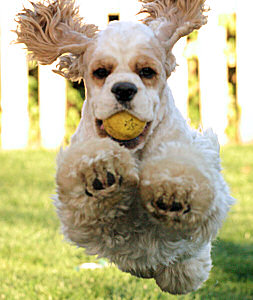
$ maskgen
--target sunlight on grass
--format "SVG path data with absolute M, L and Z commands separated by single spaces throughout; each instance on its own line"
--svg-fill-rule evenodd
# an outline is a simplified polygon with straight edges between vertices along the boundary
M 78 269 L 77 267 L 86 262 L 96 262 L 96 258 L 86 256 L 83 250 L 69 244 L 64 241 L 59 229 L 59 224 L 50 196 L 55 193 L 54 179 L 55 173 L 55 152 L 41 151 L 6 151 L 0 152 L 1 167 L 0 172 L 0 264 L 1 268 L 0 277 L 0 299 L 32 299 L 83 299 L 88 300 L 101 299 L 132 299 L 136 300 L 159 299 L 235 299 L 242 300 L 253 299 L 253 208 L 251 201 L 253 190 L 253 146 L 229 146 L 222 149 L 223 172 L 230 186 L 232 195 L 237 199 L 237 203 L 232 209 L 217 239 L 214 243 L 212 254 L 214 266 L 209 279 L 199 291 L 185 296 L 172 296 L 161 292 L 153 280 L 138 279 L 128 274 L 123 273 L 113 266 L 101 269 L 91 270 Z

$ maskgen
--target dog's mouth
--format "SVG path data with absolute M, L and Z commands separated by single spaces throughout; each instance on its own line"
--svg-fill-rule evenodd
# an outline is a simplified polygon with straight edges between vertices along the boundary
M 135 139 L 125 140 L 119 140 L 109 135 L 106 131 L 104 127 L 103 122 L 102 120 L 96 119 L 96 127 L 98 135 L 103 138 L 105 137 L 109 137 L 113 140 L 120 144 L 120 145 L 125 147 L 129 149 L 133 149 L 137 147 L 139 145 L 144 142 L 149 131 L 151 123 L 153 122 L 147 122 L 147 123 L 144 129 L 140 134 L 140 135 L 134 138 Z

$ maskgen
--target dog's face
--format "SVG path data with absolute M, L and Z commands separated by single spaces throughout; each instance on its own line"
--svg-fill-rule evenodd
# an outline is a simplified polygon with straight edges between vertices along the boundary
M 100 32 L 96 40 L 91 44 L 87 50 L 84 58 L 86 66 L 85 80 L 87 89 L 87 96 L 92 112 L 95 129 L 98 136 L 103 137 L 108 136 L 102 125 L 103 120 L 118 112 L 125 110 L 139 119 L 148 122 L 143 132 L 135 140 L 119 142 L 130 149 L 132 149 L 144 144 L 147 137 L 151 130 L 152 125 L 160 108 L 160 100 L 162 92 L 166 83 L 166 71 L 164 67 L 166 57 L 164 49 L 155 36 L 152 30 L 145 25 L 128 22 L 115 22 L 110 24 L 106 30 Z

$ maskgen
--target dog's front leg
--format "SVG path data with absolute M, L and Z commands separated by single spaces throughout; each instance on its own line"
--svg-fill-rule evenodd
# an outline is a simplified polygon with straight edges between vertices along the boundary
M 229 194 L 229 190 L 220 172 L 221 170 L 218 144 L 215 135 L 211 132 L 204 132 L 204 135 L 198 134 L 192 138 L 192 142 L 169 142 L 161 144 L 153 153 L 143 159 L 140 169 L 140 191 L 143 205 L 157 221 L 167 227 L 182 231 L 187 236 L 192 238 L 197 237 L 207 241 L 214 238 L 221 224 L 234 200 Z
M 207 278 L 211 267 L 210 250 L 210 242 L 215 236 L 233 200 L 230 196 L 226 185 L 220 173 L 219 154 L 216 147 L 206 138 L 197 138 L 190 143 L 174 142 L 165 143 L 154 151 L 153 155 L 144 159 L 140 171 L 140 191 L 143 205 L 153 218 L 154 222 L 167 232 L 167 236 L 163 236 L 163 247 L 166 248 L 168 259 L 164 259 L 164 263 L 159 266 L 154 276 L 161 289 L 173 293 L 185 293 L 195 289 Z M 171 257 L 176 257 L 175 262 L 168 263 Z
M 59 154 L 57 175 L 56 177 L 58 194 L 56 201 L 57 211 L 61 221 L 64 233 L 66 237 L 80 246 L 86 247 L 91 254 L 101 254 L 100 248 L 105 248 L 105 243 L 113 239 L 117 239 L 117 233 L 114 227 L 114 219 L 123 215 L 125 210 L 129 209 L 131 203 L 131 199 L 138 183 L 138 175 L 135 161 L 128 150 L 109 139 L 89 139 L 87 142 L 81 143 L 76 142 L 64 150 Z
M 151 215 L 165 226 L 180 230 L 187 230 L 191 235 L 196 227 L 206 218 L 208 218 L 215 203 L 215 190 L 219 177 L 219 173 L 210 158 L 206 158 L 205 156 L 196 145 L 172 142 L 163 145 L 153 156 L 143 161 L 140 173 L 140 187 L 142 202 Z M 223 200 L 221 198 L 221 206 Z

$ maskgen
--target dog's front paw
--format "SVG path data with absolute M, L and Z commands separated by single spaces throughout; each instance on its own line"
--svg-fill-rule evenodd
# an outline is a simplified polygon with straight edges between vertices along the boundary
M 160 221 L 164 222 L 169 226 L 180 227 L 182 226 L 182 222 L 186 221 L 188 215 L 194 207 L 192 207 L 192 200 L 195 187 L 177 183 L 171 179 L 164 181 L 154 181 L 150 182 L 148 181 L 142 182 L 141 187 L 142 203 L 151 214 Z
M 58 190 L 63 196 L 68 195 L 74 196 L 83 194 L 87 197 L 91 197 L 99 199 L 108 197 L 120 191 L 138 184 L 138 175 L 135 161 L 128 150 L 114 142 L 108 139 L 91 139 L 85 143 L 72 145 L 62 152 L 58 161 L 58 167 L 57 178 Z
M 93 159 L 87 156 L 83 156 L 80 166 L 81 177 L 85 187 L 85 191 L 86 195 L 90 197 L 94 197 L 98 198 L 107 196 L 116 191 L 120 189 L 123 181 L 123 177 L 118 170 L 117 161 L 114 161 L 112 157 L 107 157 L 109 158 L 102 157 L 99 159 Z
M 208 178 L 203 175 L 195 166 L 188 167 L 181 164 L 166 166 L 166 161 L 155 164 L 160 165 L 159 169 L 149 166 L 143 169 L 142 171 L 140 187 L 142 202 L 144 206 L 158 221 L 163 223 L 170 227 L 185 229 L 185 228 L 189 229 L 194 227 L 208 211 L 214 198 L 213 188 Z M 155 173 L 156 170 L 160 172 Z
M 134 160 L 131 156 L 128 150 L 109 140 L 105 140 L 101 146 L 104 148 L 100 149 L 98 144 L 94 145 L 96 149 L 92 154 L 82 156 L 80 164 L 80 170 L 83 182 L 85 186 L 85 192 L 89 197 L 104 198 L 125 189 L 138 184 L 138 175 Z
M 159 192 L 159 188 L 154 187 L 155 192 L 154 197 L 151 202 L 147 202 L 147 206 L 151 212 L 158 216 L 166 215 L 175 220 L 175 221 L 181 216 L 190 212 L 191 210 L 191 193 L 190 189 L 186 190 L 182 187 L 178 186 L 175 184 L 171 184 L 171 187 L 167 190 L 165 186 L 162 193 Z

